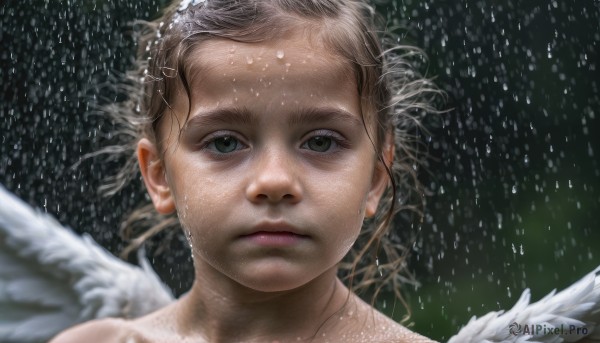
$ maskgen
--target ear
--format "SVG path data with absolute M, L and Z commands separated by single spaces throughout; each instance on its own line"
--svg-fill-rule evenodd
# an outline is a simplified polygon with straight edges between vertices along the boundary
M 161 160 L 156 147 L 150 140 L 143 138 L 138 142 L 137 149 L 137 153 L 138 161 L 145 185 L 154 205 L 155 209 L 161 214 L 169 214 L 175 212 L 175 203 L 173 198 L 171 189 L 167 181 L 163 161 Z
M 392 133 L 386 134 L 382 150 L 382 154 L 383 162 L 378 159 L 375 166 L 372 181 L 371 188 L 368 194 L 365 209 L 365 217 L 369 218 L 375 215 L 379 202 L 390 181 L 386 166 L 391 169 L 394 156 L 394 143 Z

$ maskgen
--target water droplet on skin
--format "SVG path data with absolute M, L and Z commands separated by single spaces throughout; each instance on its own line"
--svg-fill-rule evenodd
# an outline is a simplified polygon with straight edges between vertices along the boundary
M 276 55 L 277 58 L 279 59 L 283 59 L 285 55 L 283 50 L 277 50 Z
M 186 230 L 186 236 L 190 249 L 193 249 L 192 239 L 192 235 L 191 232 Z
M 246 56 L 246 61 L 248 65 L 249 65 L 253 64 L 254 60 L 252 56 Z

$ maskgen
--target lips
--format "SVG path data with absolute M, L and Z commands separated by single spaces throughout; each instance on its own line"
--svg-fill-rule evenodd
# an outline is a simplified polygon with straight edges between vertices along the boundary
M 301 236 L 308 236 L 303 231 L 288 223 L 283 221 L 275 221 L 271 222 L 262 222 L 254 226 L 246 233 L 241 236 L 247 236 L 254 235 L 259 233 L 268 234 L 283 234 L 287 233 L 296 235 Z
M 273 222 L 269 223 L 262 223 L 252 228 L 249 233 L 241 236 L 241 238 L 248 241 L 261 246 L 283 247 L 297 244 L 309 238 L 309 236 L 303 233 L 298 229 L 286 223 L 280 222 Z

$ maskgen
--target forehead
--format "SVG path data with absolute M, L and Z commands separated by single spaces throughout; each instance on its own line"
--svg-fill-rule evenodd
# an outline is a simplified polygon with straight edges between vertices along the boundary
M 190 84 L 209 92 L 247 91 L 250 89 L 237 89 L 235 85 L 249 85 L 253 82 L 256 86 L 254 90 L 260 95 L 260 89 L 267 90 L 279 89 L 283 91 L 292 91 L 309 87 L 325 91 L 335 89 L 342 85 L 348 88 L 356 89 L 356 82 L 349 63 L 333 53 L 319 41 L 299 34 L 295 34 L 272 40 L 250 43 L 238 42 L 226 39 L 210 39 L 191 48 L 185 59 L 185 74 Z M 225 85 L 227 89 L 218 89 L 219 85 Z

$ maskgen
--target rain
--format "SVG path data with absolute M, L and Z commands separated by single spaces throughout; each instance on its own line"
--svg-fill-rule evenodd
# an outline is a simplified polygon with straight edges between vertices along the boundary
M 434 80 L 447 96 L 437 105 L 444 113 L 427 115 L 420 137 L 430 158 L 418 171 L 427 190 L 425 216 L 421 226 L 396 228 L 408 237 L 417 236 L 408 267 L 420 282 L 419 287 L 407 286 L 405 292 L 412 311 L 412 329 L 435 340 L 446 340 L 473 316 L 511 307 L 525 288 L 530 288 L 535 301 L 556 288 L 564 288 L 597 266 L 600 261 L 600 232 L 595 214 L 600 213 L 600 142 L 597 134 L 600 106 L 600 1 L 504 1 L 378 0 L 375 5 L 389 27 L 394 27 L 400 35 L 400 43 L 421 47 L 428 58 L 413 61 L 422 73 Z M 110 161 L 100 156 L 82 160 L 83 156 L 115 142 L 114 123 L 94 109 L 125 97 L 112 86 L 131 65 L 136 49 L 129 24 L 135 19 L 153 19 L 166 0 L 119 1 L 97 0 L 73 1 L 25 0 L 0 3 L 0 88 L 0 183 L 31 205 L 55 216 L 62 223 L 80 233 L 87 233 L 117 256 L 126 244 L 118 237 L 121 220 L 145 197 L 140 179 L 109 199 L 97 193 L 103 179 L 115 172 L 123 161 Z M 149 254 L 156 270 L 177 295 L 190 288 L 193 277 L 186 236 L 163 234 L 156 238 Z M 379 308 L 399 320 L 406 311 L 383 296 Z M 277 58 L 284 59 L 284 51 L 277 51 Z

